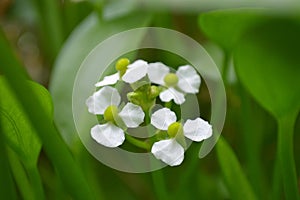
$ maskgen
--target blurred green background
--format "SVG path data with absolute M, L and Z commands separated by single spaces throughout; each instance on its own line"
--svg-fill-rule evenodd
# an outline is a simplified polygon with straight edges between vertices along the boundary
M 117 1 L 91 0 L 87 1 L 53 0 L 0 0 L 0 21 L 1 25 L 0 42 L 0 166 L 0 199 L 271 199 L 299 199 L 300 179 L 300 120 L 299 116 L 300 102 L 300 24 L 299 5 L 290 1 L 283 3 L 250 2 L 251 8 L 243 4 L 210 2 L 180 1 L 139 1 L 131 0 Z M 166 167 L 158 171 L 141 174 L 124 173 L 107 167 L 92 157 L 81 144 L 76 132 L 72 116 L 72 89 L 76 73 L 84 59 L 97 44 L 116 33 L 134 28 L 148 26 L 169 28 L 186 34 L 201 44 L 211 56 L 221 72 L 227 93 L 227 112 L 226 121 L 221 137 L 212 152 L 202 159 L 197 158 L 201 143 L 193 143 L 186 152 L 184 163 L 177 167 Z M 150 62 L 159 61 L 175 67 L 185 63 L 181 58 L 171 53 L 158 50 L 148 49 L 139 51 L 131 55 L 132 59 L 142 58 Z M 211 102 L 206 85 L 203 81 L 198 98 L 202 118 L 210 120 Z M 143 38 L 142 34 L 133 41 L 137 45 Z

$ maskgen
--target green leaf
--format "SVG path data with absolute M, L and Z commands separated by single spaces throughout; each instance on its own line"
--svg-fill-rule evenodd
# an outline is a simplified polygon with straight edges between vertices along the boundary
M 73 120 L 72 109 L 72 94 L 73 86 L 76 74 L 81 64 L 90 51 L 99 43 L 112 35 L 126 30 L 146 25 L 149 21 L 149 16 L 147 15 L 137 16 L 136 13 L 132 15 L 111 21 L 100 21 L 97 15 L 95 14 L 90 15 L 87 19 L 82 22 L 69 38 L 65 44 L 56 62 L 55 67 L 50 84 L 50 89 L 53 99 L 55 109 L 54 112 L 54 118 L 58 128 L 60 131 L 64 139 L 68 144 L 69 146 L 74 147 L 78 140 Z M 138 45 L 143 35 L 138 35 L 135 40 L 130 42 L 137 44 Z
M 235 155 L 233 151 L 224 139 L 220 137 L 217 144 L 217 150 L 218 158 L 225 181 L 232 198 L 233 199 L 240 200 L 238 199 L 251 200 L 256 199 L 256 198 L 248 181 L 243 172 L 238 160 Z
M 241 36 L 245 31 L 254 26 L 264 21 L 268 18 L 267 11 L 269 10 L 263 9 L 232 9 L 228 10 L 222 10 L 214 11 L 202 14 L 199 17 L 199 24 L 201 29 L 207 37 L 220 45 L 225 49 L 229 51 L 237 44 Z
M 10 169 L 13 175 L 14 179 L 14 181 L 17 187 L 21 197 L 25 200 L 40 199 L 42 200 L 46 198 L 43 197 L 38 195 L 39 193 L 32 183 L 31 185 L 28 177 L 28 173 L 25 171 L 24 164 L 20 161 L 19 157 L 21 157 L 19 155 L 15 153 L 15 151 L 8 147 L 6 148 L 10 165 Z
M 0 58 L 1 62 L 0 67 L 0 73 L 4 74 L 8 84 L 18 100 L 34 129 L 43 143 L 44 150 L 56 169 L 66 189 L 74 199 L 92 199 L 92 194 L 84 176 L 67 147 L 60 137 L 53 123 L 52 119 L 47 115 L 42 103 L 38 98 L 32 88 L 27 85 L 27 76 L 24 69 L 16 58 L 11 49 L 10 46 L 1 29 L 0 30 Z
M 120 18 L 128 14 L 133 11 L 137 8 L 137 2 L 134 0 L 125 0 L 121 1 L 117 0 L 111 0 L 107 2 L 106 2 L 104 7 L 103 10 L 103 18 L 106 19 L 113 19 Z
M 44 51 L 47 55 L 52 63 L 58 52 L 63 42 L 64 38 L 64 30 L 61 12 L 62 11 L 61 6 L 59 1 L 47 0 L 43 1 L 35 0 L 30 0 L 30 4 L 33 6 L 34 10 L 35 19 L 37 23 L 37 27 L 40 34 L 40 40 Z
M 299 85 L 300 67 L 299 53 L 300 51 L 300 42 L 299 38 L 300 32 L 300 25 L 290 20 L 283 20 L 275 19 L 267 23 L 257 27 L 246 33 L 235 52 L 234 57 L 235 65 L 238 76 L 242 82 L 259 103 L 276 117 L 288 114 L 291 112 L 298 111 L 300 107 L 300 89 Z
M 9 163 L 7 152 L 7 150 L 5 146 L 4 138 L 2 132 L 3 132 L 2 128 L 1 119 L 0 117 L 0 156 L 1 160 L 0 167 L 0 175 L 1 179 L 0 180 L 0 199 L 13 199 L 11 200 L 17 199 L 16 190 L 10 168 Z M 0 100 L 1 103 L 2 99 L 2 97 Z
M 37 165 L 38 160 L 42 145 L 40 140 L 28 118 L 15 95 L 10 89 L 4 77 L 0 76 L 0 92 L 5 98 L 2 99 L 0 103 L 0 119 L 6 143 L 8 146 L 7 151 L 11 148 L 14 152 L 10 153 L 11 168 L 13 172 L 16 181 L 20 189 L 23 198 L 27 199 L 32 197 L 29 192 L 34 192 L 35 199 L 44 199 L 44 195 L 41 180 L 38 172 Z M 52 119 L 53 110 L 51 98 L 49 93 L 45 88 L 38 84 L 30 81 L 23 83 L 32 90 L 41 103 L 48 118 Z M 30 186 L 26 183 L 28 177 L 30 181 Z M 19 176 L 23 170 L 24 171 L 23 176 Z M 23 168 L 26 168 L 27 172 L 25 172 Z M 25 191 L 29 188 L 30 191 Z M 18 161 L 19 159 L 23 162 Z M 32 187 L 33 191 L 31 191 Z
M 0 90 L 1 96 L 6 97 L 1 99 L 0 106 L 0 118 L 3 131 L 6 140 L 8 144 L 20 157 L 23 163 L 33 166 L 36 165 L 42 145 L 37 135 L 31 125 L 26 115 L 20 105 L 14 94 L 10 90 L 4 78 L 5 77 L 0 77 Z M 45 109 L 46 112 L 49 117 L 52 115 L 52 104 L 50 95 L 46 89 L 40 85 L 36 83 L 27 81 L 29 82 L 25 83 L 31 88 L 42 103 L 42 105 Z
M 287 199 L 299 199 L 299 192 L 297 186 L 297 178 L 293 154 L 293 140 L 294 124 L 300 108 L 300 89 L 299 85 L 300 69 L 300 62 L 299 58 L 300 46 L 300 22 L 291 18 L 274 18 L 274 19 L 269 21 L 246 32 L 241 39 L 240 43 L 234 52 L 234 59 L 237 75 L 243 84 L 258 102 L 276 118 L 279 125 L 278 148 L 278 158 L 280 162 L 281 172 L 283 178 L 286 196 Z

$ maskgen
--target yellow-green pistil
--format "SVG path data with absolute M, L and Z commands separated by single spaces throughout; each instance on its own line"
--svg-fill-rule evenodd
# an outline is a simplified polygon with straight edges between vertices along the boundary
M 125 73 L 127 69 L 127 67 L 130 63 L 129 59 L 125 58 L 122 58 L 118 60 L 115 66 L 116 70 L 118 70 L 120 72 L 120 76 L 123 76 Z
M 182 124 L 178 122 L 175 122 L 171 124 L 168 128 L 167 132 L 170 138 L 172 138 L 176 137 L 177 134 L 181 134 L 183 133 L 183 129 Z
M 171 73 L 167 74 L 164 78 L 164 81 L 166 85 L 166 86 L 171 87 L 176 86 L 178 82 L 178 77 L 177 75 L 173 73 Z
M 118 115 L 118 108 L 116 106 L 112 105 L 110 106 L 108 106 L 105 111 L 104 114 L 104 119 L 107 121 L 115 122 L 115 120 Z

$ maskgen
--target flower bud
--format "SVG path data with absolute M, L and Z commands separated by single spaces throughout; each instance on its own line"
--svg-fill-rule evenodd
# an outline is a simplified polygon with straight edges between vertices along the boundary
M 122 58 L 118 60 L 115 67 L 116 69 L 117 70 L 121 72 L 123 72 L 127 70 L 127 66 L 128 66 L 130 62 L 129 59 L 125 58 Z
M 140 105 L 141 101 L 140 103 L 140 94 L 139 94 L 136 92 L 129 92 L 127 95 L 128 102 L 129 101 L 133 103 L 133 104 Z
M 107 121 L 115 122 L 115 120 L 118 114 L 118 108 L 114 105 L 110 105 L 112 106 L 108 106 L 105 111 L 104 114 L 104 119 Z
M 160 93 L 160 89 L 156 86 L 152 85 L 150 88 L 149 95 L 150 99 L 156 98 Z

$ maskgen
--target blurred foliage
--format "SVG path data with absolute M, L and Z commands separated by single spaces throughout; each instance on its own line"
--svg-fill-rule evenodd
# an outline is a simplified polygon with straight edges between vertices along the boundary
M 0 21 L 2 30 L 0 36 L 0 103 L 1 107 L 0 128 L 0 192 L 0 199 L 195 199 L 299 199 L 299 185 L 300 159 L 297 155 L 300 151 L 299 85 L 300 69 L 299 55 L 300 39 L 300 20 L 298 11 L 285 11 L 262 8 L 250 8 L 205 11 L 197 6 L 193 9 L 190 5 L 182 9 L 174 5 L 167 9 L 165 5 L 161 8 L 138 4 L 131 0 L 117 1 L 91 0 L 87 1 L 29 0 L 1 0 L 0 5 Z M 202 44 L 217 64 L 223 76 L 227 94 L 227 117 L 222 136 L 215 149 L 206 157 L 200 160 L 197 157 L 201 144 L 193 144 L 186 152 L 185 160 L 180 167 L 167 167 L 156 172 L 140 174 L 131 174 L 117 171 L 102 164 L 92 157 L 77 139 L 71 112 L 73 83 L 78 69 L 86 56 L 97 44 L 114 34 L 128 29 L 144 26 L 155 26 L 173 29 L 186 34 Z M 141 58 L 151 62 L 160 61 L 172 66 L 178 66 L 186 61 L 169 52 L 147 49 L 131 53 L 131 58 Z M 210 97 L 205 83 L 202 83 L 198 97 L 202 118 L 209 119 L 210 114 Z M 54 119 L 48 115 L 52 112 L 49 92 L 42 85 L 50 90 L 54 111 Z M 135 42 L 137 46 L 143 38 L 141 34 Z

